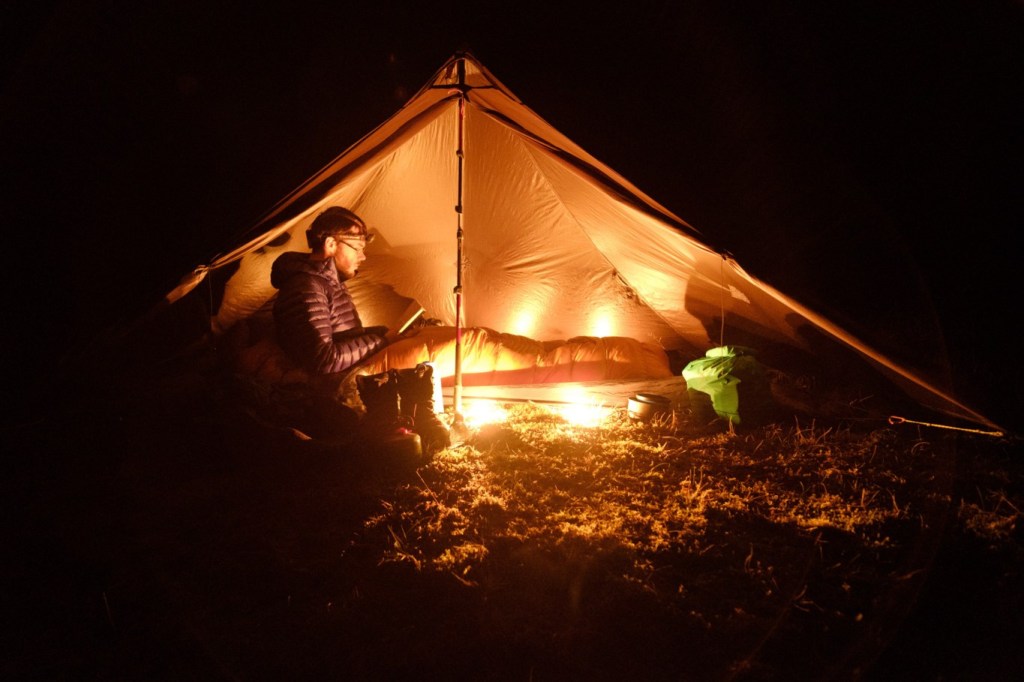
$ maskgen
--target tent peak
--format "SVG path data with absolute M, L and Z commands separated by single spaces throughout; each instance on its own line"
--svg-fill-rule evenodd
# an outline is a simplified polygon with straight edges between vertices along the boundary
M 461 50 L 456 52 L 442 66 L 428 83 L 424 90 L 436 89 L 457 90 L 465 94 L 472 90 L 485 89 L 491 89 L 498 90 L 518 104 L 522 102 L 510 90 L 482 65 L 480 61 L 467 50 Z

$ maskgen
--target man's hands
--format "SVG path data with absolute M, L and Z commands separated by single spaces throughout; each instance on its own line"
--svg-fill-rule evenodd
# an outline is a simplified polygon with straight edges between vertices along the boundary
M 393 343 L 406 335 L 413 327 L 409 327 L 403 334 L 399 334 L 397 330 L 388 328 L 384 335 L 385 341 L 389 344 Z

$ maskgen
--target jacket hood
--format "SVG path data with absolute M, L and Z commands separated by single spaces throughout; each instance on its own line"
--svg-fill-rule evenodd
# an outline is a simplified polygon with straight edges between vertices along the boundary
M 340 281 L 333 260 L 329 258 L 321 261 L 311 259 L 309 253 L 297 252 L 287 252 L 280 255 L 272 265 L 270 282 L 275 288 L 280 289 L 289 279 L 298 274 L 304 274 L 322 278 L 337 285 Z

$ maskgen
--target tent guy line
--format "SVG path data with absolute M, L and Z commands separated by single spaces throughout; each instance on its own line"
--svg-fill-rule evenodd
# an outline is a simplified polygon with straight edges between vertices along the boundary
M 1001 438 L 1007 435 L 1002 431 L 982 430 L 921 421 L 914 420 L 895 415 L 888 417 L 888 423 L 893 425 L 906 424 L 911 424 L 949 430 L 989 436 Z

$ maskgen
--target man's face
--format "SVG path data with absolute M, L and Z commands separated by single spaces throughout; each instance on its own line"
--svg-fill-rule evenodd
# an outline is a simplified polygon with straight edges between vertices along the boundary
M 339 235 L 335 237 L 328 237 L 327 242 L 328 253 L 333 259 L 341 279 L 346 280 L 355 276 L 359 267 L 365 259 L 364 251 L 366 243 L 365 239 L 358 235 Z M 329 252 L 333 248 L 333 253 Z

